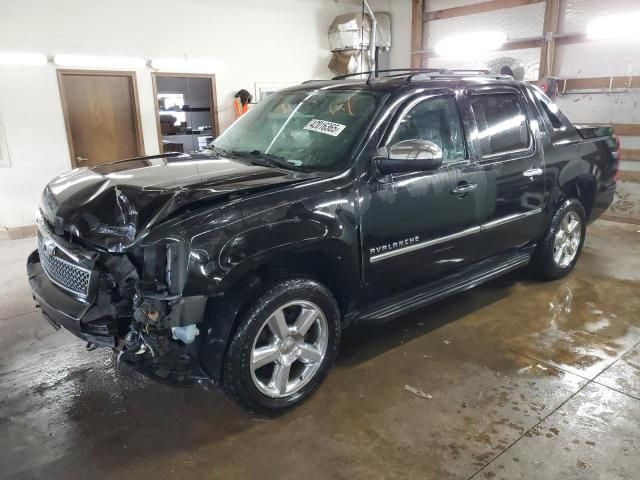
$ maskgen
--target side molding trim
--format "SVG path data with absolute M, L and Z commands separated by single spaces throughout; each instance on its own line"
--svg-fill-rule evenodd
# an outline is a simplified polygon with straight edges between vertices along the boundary
M 526 212 L 515 214 L 510 215 L 496 219 L 481 225 L 481 229 L 484 231 L 515 221 L 537 214 L 542 213 L 543 209 L 542 208 L 538 208 Z
M 394 250 L 389 251 L 379 254 L 370 257 L 370 262 L 375 263 L 386 259 L 435 245 L 464 237 L 464 236 L 476 234 L 480 232 L 481 228 L 480 226 L 475 226 L 449 235 L 433 239 Z
M 455 233 L 441 237 L 436 238 L 404 247 L 378 254 L 370 257 L 370 263 L 376 263 L 386 259 L 432 246 L 458 239 L 470 235 L 474 235 L 486 230 L 489 230 L 508 223 L 526 218 L 530 216 L 542 213 L 543 208 L 538 208 L 526 212 L 514 214 L 499 218 L 483 224 L 479 226 L 471 227 Z

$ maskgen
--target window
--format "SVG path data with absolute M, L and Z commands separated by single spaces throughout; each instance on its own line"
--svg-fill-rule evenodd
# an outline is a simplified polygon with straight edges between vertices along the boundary
M 528 148 L 530 144 L 530 140 L 525 111 L 516 94 L 505 93 L 475 95 L 471 97 L 471 103 L 477 124 L 479 145 L 482 156 L 488 156 L 520 150 Z
M 544 117 L 545 116 L 548 123 L 555 130 L 565 130 L 566 128 L 565 123 L 569 123 L 555 104 L 541 91 L 537 87 L 532 89 L 542 108 Z
M 466 158 L 464 137 L 454 97 L 448 96 L 423 100 L 410 110 L 399 123 L 389 143 L 389 146 L 404 140 L 420 139 L 431 141 L 440 147 L 443 153 L 443 163 L 458 161 Z
M 550 122 L 554 129 L 559 130 L 564 128 L 563 124 L 562 123 L 558 117 L 551 111 L 550 106 L 542 102 L 541 103 L 544 113 L 548 120 Z
M 156 95 L 159 129 L 159 139 L 162 152 L 187 152 L 199 151 L 208 145 L 213 140 L 217 133 L 217 116 L 214 99 L 215 83 L 215 76 L 203 74 L 184 76 L 152 72 Z
M 160 93 L 157 95 L 161 113 L 170 113 L 176 119 L 173 125 L 177 127 L 187 121 L 186 114 L 183 110 L 185 104 L 184 93 Z
M 284 91 L 271 94 L 241 117 L 215 141 L 212 146 L 235 155 L 244 155 L 257 161 L 256 156 L 265 155 L 276 158 L 294 168 L 327 171 L 338 171 L 349 167 L 353 149 L 372 119 L 382 97 L 381 93 L 356 90 L 305 90 L 289 92 Z

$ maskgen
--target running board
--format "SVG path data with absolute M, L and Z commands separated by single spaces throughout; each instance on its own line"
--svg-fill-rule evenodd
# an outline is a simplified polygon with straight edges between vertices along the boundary
M 517 269 L 529 263 L 531 259 L 531 253 L 519 252 L 501 256 L 493 261 L 485 261 L 472 268 L 463 275 L 458 274 L 430 284 L 418 291 L 414 290 L 406 294 L 394 296 L 383 304 L 374 305 L 357 315 L 355 319 L 355 323 L 382 323 L 409 312 L 420 308 L 447 297 L 467 290 Z

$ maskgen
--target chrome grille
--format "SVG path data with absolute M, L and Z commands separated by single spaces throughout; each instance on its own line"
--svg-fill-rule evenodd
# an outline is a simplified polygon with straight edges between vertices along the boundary
M 63 288 L 71 292 L 84 297 L 88 296 L 91 273 L 91 271 L 61 258 L 55 255 L 55 251 L 52 253 L 48 252 L 43 243 L 43 241 L 39 236 L 38 241 L 38 248 L 41 265 L 51 281 Z

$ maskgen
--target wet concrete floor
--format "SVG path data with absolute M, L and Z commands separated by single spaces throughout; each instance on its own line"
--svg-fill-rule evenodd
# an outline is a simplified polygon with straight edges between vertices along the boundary
M 588 231 L 586 248 L 576 270 L 565 280 L 540 284 L 523 270 L 385 325 L 347 330 L 337 365 L 317 393 L 301 406 L 274 419 L 249 415 L 217 393 L 196 389 L 177 389 L 153 383 L 128 370 L 115 370 L 112 353 L 104 349 L 85 353 L 83 344 L 65 331 L 55 332 L 32 306 L 23 265 L 34 239 L 0 242 L 0 478 L 40 479 L 153 478 L 369 479 L 373 478 L 424 479 L 500 478 L 505 479 L 638 479 L 640 472 L 640 244 L 639 226 L 597 221 Z M 405 384 L 432 396 L 424 399 L 405 389 Z

